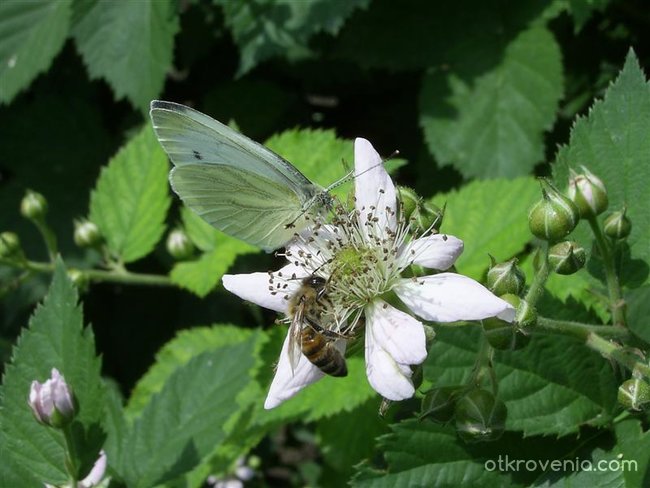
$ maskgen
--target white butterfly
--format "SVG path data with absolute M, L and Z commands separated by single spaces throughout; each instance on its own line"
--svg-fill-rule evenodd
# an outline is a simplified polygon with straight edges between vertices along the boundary
M 209 223 L 225 233 L 269 251 L 282 247 L 297 233 L 311 225 L 321 212 L 332 205 L 332 198 L 327 190 L 313 183 L 290 163 L 272 151 L 208 116 L 186 106 L 170 102 L 154 100 L 151 104 L 150 116 L 158 139 L 175 166 L 170 173 L 170 185 L 187 206 Z

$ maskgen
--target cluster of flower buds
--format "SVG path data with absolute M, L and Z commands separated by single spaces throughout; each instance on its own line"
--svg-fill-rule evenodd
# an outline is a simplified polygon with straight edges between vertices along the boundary
M 73 395 L 64 378 L 55 367 L 51 372 L 51 378 L 42 384 L 37 381 L 32 381 L 29 397 L 29 404 L 37 421 L 45 425 L 60 428 L 71 422 L 75 415 L 75 401 Z
M 171 231 L 168 235 L 166 242 L 166 248 L 169 254 L 176 260 L 185 260 L 191 258 L 195 252 L 195 247 L 187 234 L 183 229 L 178 228 Z

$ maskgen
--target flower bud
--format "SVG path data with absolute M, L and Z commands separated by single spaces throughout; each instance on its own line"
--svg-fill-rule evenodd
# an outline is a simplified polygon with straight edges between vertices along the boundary
M 71 421 L 75 414 L 75 410 L 74 399 L 70 389 L 66 383 L 64 378 L 57 369 L 53 368 L 51 374 L 51 378 L 42 384 L 37 381 L 33 381 L 31 386 L 29 398 L 29 404 L 36 418 L 40 423 L 58 428 L 62 427 Z
M 506 294 L 499 297 L 512 305 L 516 309 L 515 316 L 513 323 L 519 328 L 521 329 L 535 325 L 537 321 L 537 314 L 536 309 L 525 300 L 514 294 Z
M 422 400 L 420 418 L 426 418 L 441 423 L 445 423 L 451 420 L 454 414 L 455 407 L 459 394 L 463 387 L 461 386 L 447 386 L 433 389 L 426 393 Z
M 184 260 L 190 258 L 194 253 L 195 249 L 194 245 L 185 232 L 181 229 L 176 229 L 171 231 L 168 235 L 166 243 L 167 250 L 172 257 L 178 260 Z
M 608 203 L 608 198 L 605 186 L 601 180 L 590 172 L 587 168 L 581 166 L 583 174 L 578 174 L 572 170 L 569 181 L 568 196 L 576 205 L 582 218 L 594 217 L 600 214 L 607 209 Z
M 419 233 L 427 231 L 431 229 L 439 230 L 442 224 L 444 213 L 444 208 L 441 209 L 432 203 L 428 202 L 422 202 L 411 216 L 411 230 L 416 233 Z
M 420 205 L 421 199 L 413 189 L 407 187 L 399 186 L 397 187 L 398 197 L 398 202 L 399 200 L 401 210 L 405 219 L 409 219 L 413 213 Z
M 549 249 L 548 260 L 551 269 L 557 273 L 563 275 L 569 275 L 575 273 L 585 265 L 586 259 L 586 254 L 584 248 L 580 246 L 577 242 L 569 241 L 564 241 L 554 245 Z
M 25 195 L 22 200 L 20 206 L 20 214 L 26 218 L 33 220 L 38 220 L 44 218 L 47 212 L 48 205 L 44 196 L 31 190 L 27 190 Z
M 75 220 L 74 225 L 74 241 L 76 245 L 83 248 L 88 247 L 97 247 L 102 241 L 102 237 L 96 224 L 88 220 L 82 219 L 84 220 Z
M 487 274 L 487 286 L 497 296 L 503 295 L 509 293 L 518 295 L 523 291 L 525 284 L 525 275 L 518 267 L 516 258 L 506 262 L 498 263 L 491 256 L 491 266 Z
M 626 216 L 626 209 L 624 206 L 623 210 L 614 212 L 605 219 L 603 229 L 605 234 L 612 239 L 622 239 L 628 236 L 631 231 L 631 222 Z
M 22 250 L 18 236 L 12 232 L 4 232 L 0 234 L 0 258 L 10 259 L 22 256 Z
M 498 440 L 505 430 L 505 423 L 507 416 L 507 410 L 506 405 L 487 390 L 474 389 L 458 400 L 455 410 L 456 426 L 457 433 L 467 443 Z
M 567 197 L 558 191 L 551 183 L 546 180 L 541 180 L 543 198 L 533 206 L 529 213 L 529 226 L 532 233 L 537 237 L 541 239 L 553 242 L 562 239 L 572 231 L 578 223 L 579 217 L 579 211 L 573 202 Z
M 621 384 L 618 390 L 618 400 L 620 404 L 629 409 L 636 410 L 641 410 L 650 404 L 650 385 L 644 381 L 637 378 L 633 378 L 627 380 Z
M 505 321 L 495 317 L 484 319 L 482 323 L 488 342 L 494 349 L 503 350 L 516 350 L 525 347 L 530 341 L 530 336 L 514 324 Z

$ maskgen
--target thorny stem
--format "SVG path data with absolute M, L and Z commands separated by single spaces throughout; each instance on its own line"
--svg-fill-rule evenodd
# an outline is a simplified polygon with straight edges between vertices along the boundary
M 173 285 L 169 277 L 162 275 L 147 274 L 130 272 L 123 268 L 119 269 L 109 270 L 89 269 L 79 270 L 84 276 L 93 282 L 105 282 L 138 285 L 169 286 Z M 18 262 L 0 259 L 0 264 L 5 264 L 13 267 L 20 268 L 33 272 L 50 274 L 54 272 L 54 265 L 51 263 L 46 263 L 26 260 Z
M 561 320 L 557 320 L 540 316 L 537 320 L 537 326 L 541 329 L 555 332 L 559 332 L 565 335 L 569 335 L 581 339 L 586 339 L 590 333 L 595 333 L 602 337 L 613 338 L 628 342 L 634 339 L 632 335 L 627 329 L 614 326 L 585 324 L 578 322 Z
M 604 338 L 595 333 L 591 332 L 587 336 L 585 344 L 590 348 L 600 353 L 603 357 L 616 362 L 624 366 L 634 373 L 643 375 L 646 379 L 650 380 L 650 366 L 638 360 L 638 356 L 630 352 L 627 348 Z
M 596 243 L 602 257 L 604 266 L 609 298 L 609 304 L 612 316 L 612 321 L 615 326 L 626 326 L 625 309 L 625 302 L 622 295 L 617 273 L 615 267 L 613 254 L 609 245 L 595 217 L 590 217 L 588 221 L 594 235 Z

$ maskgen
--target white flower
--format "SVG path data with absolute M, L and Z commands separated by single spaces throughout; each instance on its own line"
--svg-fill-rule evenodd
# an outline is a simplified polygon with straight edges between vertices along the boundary
M 339 207 L 331 224 L 318 224 L 309 232 L 304 232 L 288 245 L 285 254 L 290 263 L 276 272 L 223 276 L 224 287 L 242 298 L 264 307 L 287 314 L 290 299 L 302 284 L 300 278 L 315 274 L 327 278 L 327 296 L 332 305 L 327 322 L 330 330 L 346 335 L 360 329 L 365 317 L 365 356 L 368 381 L 376 391 L 388 400 L 403 400 L 414 395 L 410 366 L 422 363 L 427 355 L 424 327 L 420 321 L 388 303 L 395 295 L 416 315 L 426 320 L 441 322 L 482 319 L 494 316 L 510 321 L 514 320 L 514 309 L 474 280 L 454 273 L 443 273 L 415 278 L 404 278 L 401 273 L 413 264 L 442 271 L 451 267 L 463 250 L 463 242 L 454 236 L 430 233 L 429 229 L 417 237 L 411 235 L 409 221 L 400 215 L 394 186 L 378 154 L 367 140 L 359 138 L 355 141 L 355 207 L 351 212 Z M 302 355 L 293 369 L 289 359 L 289 336 L 284 342 L 275 376 L 265 403 L 265 408 L 273 408 L 323 376 L 322 372 Z M 336 345 L 342 352 L 345 347 L 345 339 L 337 339 Z

